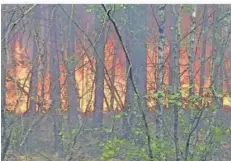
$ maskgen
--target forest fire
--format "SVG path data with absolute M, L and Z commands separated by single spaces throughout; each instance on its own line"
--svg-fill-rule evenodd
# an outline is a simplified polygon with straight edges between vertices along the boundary
M 2 160 L 45 160 L 108 160 L 112 159 L 119 160 L 213 160 L 230 159 L 228 143 L 224 149 L 223 142 L 230 143 L 231 123 L 231 12 L 229 5 L 165 4 L 148 4 L 143 5 L 119 4 L 84 5 L 74 4 L 7 4 L 2 6 L 2 43 L 2 52 L 1 77 L 2 87 L 1 116 Z
M 111 105 L 114 110 L 121 110 L 121 103 L 124 104 L 126 89 L 126 66 L 125 61 L 121 47 L 117 44 L 117 50 L 115 50 L 116 43 L 115 38 L 108 40 L 105 46 L 105 71 L 104 102 L 104 112 L 110 111 Z M 14 44 L 14 57 L 15 67 L 9 70 L 7 75 L 6 92 L 6 98 L 7 110 L 17 113 L 23 113 L 28 110 L 29 94 L 31 74 L 31 66 L 28 62 L 25 51 L 18 39 L 17 39 Z M 89 112 L 94 110 L 94 79 L 95 75 L 93 67 L 95 62 L 94 57 L 83 55 L 79 61 L 81 63 L 76 66 L 75 79 L 76 77 L 76 87 L 79 92 L 80 106 L 81 112 Z M 147 57 L 147 89 L 148 93 L 152 93 L 156 91 L 157 66 L 158 62 L 157 52 L 150 41 L 148 44 Z M 50 80 L 49 71 L 46 71 L 44 80 L 42 80 L 42 76 L 39 77 L 37 88 L 38 93 L 37 96 L 37 108 L 38 110 L 43 103 L 43 107 L 48 110 L 50 105 L 50 86 L 49 88 Z M 60 59 L 60 75 L 61 97 L 61 105 L 62 111 L 67 109 L 68 105 L 67 97 L 66 72 L 65 64 L 61 56 Z M 179 60 L 180 66 L 180 79 L 182 88 L 187 88 L 189 85 L 187 65 L 189 63 L 187 51 L 183 49 L 180 51 L 181 55 Z M 166 46 L 165 53 L 164 84 L 169 85 L 169 77 L 170 49 Z M 195 91 L 198 95 L 200 83 L 200 60 L 196 60 L 194 65 L 195 73 Z M 226 94 L 223 102 L 225 107 L 231 107 L 231 102 L 230 97 Z M 204 87 L 204 93 L 206 93 L 206 89 L 208 89 L 210 84 L 209 76 L 207 73 L 206 76 Z M 155 99 L 148 99 L 148 105 L 151 109 L 155 106 Z M 208 60 L 206 63 L 206 72 L 209 73 L 209 66 L 211 65 Z M 112 95 L 111 84 L 114 81 L 114 90 Z M 224 84 L 224 90 L 227 94 L 226 86 L 227 80 Z M 230 66 L 227 62 L 226 67 L 229 72 Z M 64 58 L 67 54 L 67 51 L 65 51 Z M 117 90 L 117 94 L 115 94 L 115 90 Z
M 13 60 L 14 66 L 8 70 L 7 74 L 6 91 L 6 102 L 8 111 L 13 111 L 16 113 L 23 113 L 28 110 L 30 101 L 30 99 L 36 99 L 37 103 L 37 111 L 42 108 L 44 112 L 50 108 L 51 98 L 50 94 L 51 92 L 50 85 L 52 82 L 49 69 L 49 52 L 46 57 L 45 62 L 39 57 L 39 70 L 37 88 L 37 98 L 30 98 L 29 93 L 30 93 L 31 71 L 33 63 L 28 57 L 28 52 L 24 52 L 26 47 L 21 45 L 23 43 L 18 39 L 14 41 L 12 48 Z M 103 111 L 106 112 L 112 110 L 121 110 L 123 107 L 125 102 L 126 88 L 126 81 L 127 77 L 126 72 L 126 61 L 124 53 L 120 43 L 117 39 L 116 32 L 108 34 L 111 36 L 105 38 L 106 43 L 104 49 L 104 104 Z M 94 110 L 95 94 L 95 68 L 96 60 L 93 55 L 85 54 L 85 52 L 78 43 L 75 43 L 75 58 L 77 62 L 75 69 L 75 78 L 80 104 L 80 112 L 91 112 Z M 203 95 L 206 95 L 211 84 L 212 62 L 211 56 L 213 51 L 211 42 L 208 42 L 206 46 L 207 47 L 205 65 L 205 70 L 204 75 L 201 75 L 201 62 L 202 50 L 201 45 L 196 45 L 194 67 L 194 82 L 195 94 L 198 95 L 200 87 L 200 78 L 204 76 Z M 146 65 L 147 77 L 146 75 L 147 83 L 147 92 L 148 96 L 152 95 L 157 89 L 156 85 L 158 72 L 158 47 L 154 45 L 154 40 L 150 39 L 147 42 Z M 60 84 L 61 109 L 65 112 L 68 107 L 67 71 L 65 62 L 68 56 L 67 48 L 63 54 L 59 54 L 59 68 L 60 76 L 59 80 Z M 187 39 L 182 42 L 182 45 L 179 52 L 180 87 L 185 89 L 189 88 L 189 76 L 188 67 L 189 61 L 188 56 L 189 52 L 188 45 L 183 44 L 189 44 Z M 171 77 L 170 79 L 171 49 L 167 41 L 165 45 L 164 64 L 164 85 L 168 87 Z M 225 108 L 231 108 L 231 99 L 228 93 L 228 86 L 231 86 L 231 82 L 228 78 L 230 72 L 226 72 L 226 78 L 223 84 L 223 103 Z M 190 30 L 190 16 L 186 14 L 182 14 L 184 24 L 181 28 L 183 34 L 187 34 Z M 231 71 L 231 61 L 227 54 L 225 54 L 225 65 L 224 67 L 226 71 Z M 148 107 L 151 109 L 155 109 L 155 99 L 148 97 Z M 195 43 L 200 43 L 196 39 L 200 39 L 200 33 L 201 28 L 199 27 L 196 31 Z M 91 18 L 90 14 L 86 14 L 85 18 L 88 22 Z M 166 33 L 170 32 L 170 27 L 166 26 Z M 186 92 L 183 97 L 188 98 L 188 92 Z M 213 21 L 212 17 L 209 17 L 209 22 Z M 154 25 L 151 21 L 147 25 Z M 170 19 L 165 20 L 169 23 Z M 49 49 L 49 45 L 47 43 L 47 48 Z M 87 30 L 90 27 L 86 26 Z

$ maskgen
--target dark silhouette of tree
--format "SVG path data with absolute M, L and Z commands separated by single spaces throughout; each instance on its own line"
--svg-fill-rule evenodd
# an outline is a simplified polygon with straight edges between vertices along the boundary
M 78 111 L 80 107 L 79 97 L 78 93 L 78 89 L 76 88 L 75 71 L 76 63 L 75 54 L 75 48 L 74 48 L 76 32 L 75 31 L 75 27 L 71 19 L 68 28 L 68 58 L 66 66 L 67 68 L 67 75 L 68 101 L 68 120 L 69 130 L 75 129 L 77 128 L 78 118 Z M 70 7 L 68 6 L 70 10 L 71 14 L 70 13 L 72 19 L 74 14 L 75 9 L 75 5 L 70 5 Z
M 104 87 L 104 60 L 105 36 L 105 30 L 103 26 L 103 24 L 101 20 L 100 14 L 96 14 L 95 19 L 95 28 L 96 32 L 99 36 L 99 38 L 95 48 L 97 53 L 95 53 L 96 60 L 96 64 L 95 83 L 95 98 L 94 107 L 93 122 L 93 126 L 97 127 L 101 127 L 103 123 L 103 113 Z
M 39 63 L 38 61 L 39 57 L 39 53 L 42 51 L 39 51 L 39 42 L 38 38 L 40 33 L 39 23 L 40 21 L 36 19 L 34 21 L 33 39 L 33 43 L 32 60 L 32 67 L 30 85 L 29 104 L 29 113 L 35 115 L 36 111 L 37 97 L 37 91 L 38 75 Z M 40 9 L 41 6 L 37 6 L 34 10 L 34 17 L 40 17 L 41 10 Z
M 63 156 L 63 145 L 60 133 L 60 128 L 61 124 L 60 119 L 61 102 L 60 97 L 60 81 L 59 62 L 58 53 L 56 41 L 57 41 L 57 37 L 56 32 L 57 32 L 56 15 L 56 9 L 58 8 L 53 7 L 50 9 L 50 13 L 49 15 L 51 19 L 51 23 L 50 34 L 50 52 L 49 50 L 50 58 L 50 68 L 51 82 L 50 86 L 51 102 L 51 113 L 54 123 L 54 127 L 55 147 L 55 152 L 57 152 L 58 156 L 61 157 Z

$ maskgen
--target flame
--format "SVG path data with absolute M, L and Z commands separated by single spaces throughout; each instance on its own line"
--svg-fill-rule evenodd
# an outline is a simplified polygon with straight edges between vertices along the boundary
M 13 50 L 14 60 L 13 62 L 15 67 L 7 72 L 7 77 L 8 79 L 6 83 L 6 104 L 8 105 L 8 109 L 9 111 L 13 111 L 17 113 L 22 113 L 26 111 L 27 109 L 28 96 L 30 87 L 30 78 L 31 74 L 29 72 L 28 61 L 24 51 L 24 48 L 21 47 L 21 41 L 20 43 L 17 39 L 14 43 Z
M 121 45 L 116 50 L 116 34 L 112 33 L 106 42 L 105 49 L 105 67 L 104 90 L 104 112 L 111 110 L 111 102 L 113 102 L 113 110 L 121 110 L 124 104 L 126 91 L 126 61 Z M 7 71 L 6 94 L 6 98 L 7 110 L 16 112 L 17 113 L 23 113 L 28 110 L 29 94 L 31 74 L 30 72 L 32 67 L 31 62 L 28 58 L 26 53 L 19 40 L 15 40 L 13 47 L 13 56 L 15 67 Z M 91 55 L 85 54 L 84 50 L 79 47 L 78 44 L 75 44 L 75 55 L 77 62 L 75 73 L 76 87 L 78 92 L 80 103 L 80 112 L 91 112 L 94 110 L 95 88 L 94 84 L 95 80 L 95 67 L 96 59 Z M 148 106 L 151 110 L 155 110 L 155 99 L 153 95 L 156 91 L 156 85 L 158 72 L 158 50 L 152 40 L 147 40 L 147 78 Z M 47 110 L 50 108 L 50 77 L 49 70 L 46 70 L 43 77 L 40 72 L 38 79 L 37 92 L 37 109 L 39 109 L 39 105 L 43 104 L 44 109 Z M 60 62 L 59 71 L 60 69 L 61 107 L 62 111 L 65 111 L 68 107 L 68 97 L 66 77 L 66 67 L 64 62 L 68 54 L 66 49 L 65 53 L 59 57 Z M 180 54 L 179 60 L 180 68 L 180 84 L 181 88 L 188 89 L 189 87 L 189 81 L 188 64 L 189 64 L 187 47 L 182 47 L 179 52 Z M 209 58 L 212 52 L 212 45 L 208 43 L 206 57 L 204 78 L 205 78 L 203 95 L 207 95 L 211 80 L 210 76 L 212 63 Z M 164 53 L 165 64 L 164 67 L 164 84 L 169 85 L 170 62 L 171 64 L 170 55 L 170 47 L 166 43 Z M 195 94 L 198 95 L 199 93 L 201 73 L 201 59 L 196 59 L 194 63 L 194 70 Z M 224 93 L 223 102 L 225 107 L 231 107 L 231 99 L 228 95 L 227 86 L 231 86 L 231 82 L 227 78 L 224 82 Z M 227 58 L 225 65 L 226 71 L 231 71 L 231 60 Z M 196 56 L 201 56 L 202 50 L 200 46 L 196 51 Z M 49 63 L 44 67 L 41 64 L 42 59 L 39 59 L 40 68 L 44 68 L 49 69 Z M 183 96 L 187 101 L 188 94 L 188 90 L 185 90 Z M 113 79 L 113 68 L 114 70 L 114 81 Z M 44 96 L 42 93 L 42 89 L 44 89 Z M 112 98 L 112 94 L 114 94 L 114 98 Z

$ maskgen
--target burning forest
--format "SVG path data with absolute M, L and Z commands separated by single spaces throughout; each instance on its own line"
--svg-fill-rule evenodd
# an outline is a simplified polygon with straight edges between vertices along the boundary
M 52 145 L 45 145 L 51 148 L 51 153 L 56 153 L 59 159 L 74 160 L 86 154 L 92 153 L 92 157 L 99 157 L 103 160 L 108 160 L 118 155 L 121 160 L 134 160 L 133 156 L 139 160 L 156 160 L 154 156 L 158 156 L 158 160 L 189 160 L 196 157 L 202 160 L 214 159 L 219 160 L 225 156 L 218 155 L 218 151 L 210 150 L 216 147 L 222 152 L 223 141 L 231 130 L 231 48 L 230 44 L 231 24 L 231 14 L 230 5 L 66 5 L 62 4 L 46 5 L 24 5 L 2 5 L 2 31 L 1 36 L 2 70 L 2 135 L 3 143 L 2 158 L 9 159 L 11 154 L 16 152 L 15 157 L 21 157 L 27 155 L 28 147 L 31 154 L 36 150 L 35 144 L 41 145 L 47 135 L 51 138 Z M 88 135 L 88 142 L 95 137 L 85 130 L 87 126 L 103 130 L 99 132 L 93 132 L 99 143 L 105 143 L 99 148 L 96 143 L 92 148 L 85 147 L 82 153 L 74 154 L 71 149 L 77 150 L 82 141 L 80 135 Z M 129 154 L 137 151 L 120 147 L 125 144 L 139 148 L 145 154 Z M 162 151 L 172 146 L 171 154 Z M 92 149 L 102 149 L 102 152 L 91 153 Z M 110 141 L 114 143 L 111 152 L 108 148 Z M 36 135 L 41 140 L 30 143 Z M 202 145 L 206 146 L 202 151 L 196 152 Z M 204 142 L 198 144 L 197 140 L 202 137 Z M 12 124 L 17 125 L 17 135 Z M 36 160 L 45 160 L 40 155 Z M 231 155 L 224 152 L 226 156 L 230 159 Z M 65 142 L 65 136 L 70 140 Z M 101 137 L 107 135 L 107 139 Z M 169 132 L 168 128 L 173 128 Z M 50 133 L 41 132 L 43 130 Z M 222 135 L 222 139 L 217 137 Z

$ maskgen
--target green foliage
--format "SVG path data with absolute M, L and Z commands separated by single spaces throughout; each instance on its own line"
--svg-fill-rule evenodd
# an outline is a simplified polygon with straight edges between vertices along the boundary
M 114 139 L 108 140 L 104 143 L 100 144 L 100 146 L 103 150 L 103 152 L 101 158 L 101 159 L 106 161 L 111 159 L 114 158 L 123 158 L 127 160 L 135 161 L 136 160 L 149 160 L 149 158 L 147 154 L 146 155 L 146 151 L 144 148 L 140 148 L 135 145 L 134 142 L 122 139 L 120 139 L 116 137 L 112 138 Z
M 166 160 L 166 159 L 170 160 L 170 157 L 172 160 L 175 154 L 175 150 L 173 146 L 174 145 L 171 139 L 166 137 L 164 141 L 159 141 L 161 140 L 156 139 L 153 141 L 152 146 L 155 158 L 153 159 L 156 161 L 162 160 Z
M 69 69 L 73 69 L 73 68 L 77 63 L 75 56 L 74 55 L 70 57 L 65 59 L 65 64 L 68 70 Z

